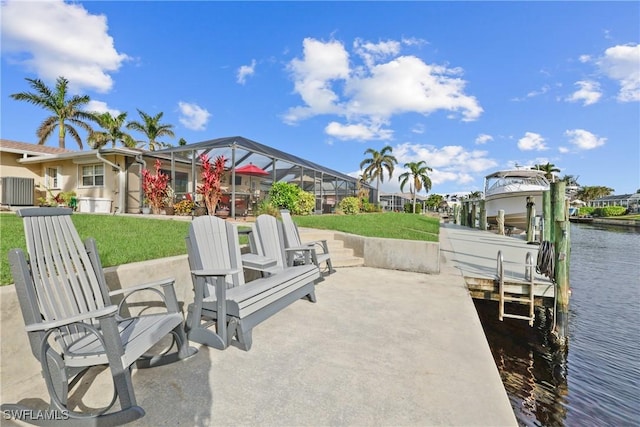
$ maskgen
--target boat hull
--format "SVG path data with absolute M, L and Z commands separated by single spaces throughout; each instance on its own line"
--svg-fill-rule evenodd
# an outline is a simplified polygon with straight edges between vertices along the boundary
M 525 231 L 527 227 L 527 197 L 533 197 L 534 205 L 537 215 L 542 214 L 542 196 L 543 190 L 537 191 L 509 192 L 486 196 L 485 201 L 485 207 L 487 215 L 487 223 L 497 225 L 498 214 L 499 210 L 504 210 L 504 221 L 506 227 L 514 227 Z

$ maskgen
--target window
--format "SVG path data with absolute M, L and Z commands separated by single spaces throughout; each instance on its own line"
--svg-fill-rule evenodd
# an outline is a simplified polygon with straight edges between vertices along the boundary
M 60 167 L 47 167 L 45 170 L 45 187 L 49 189 L 57 189 L 61 188 L 61 178 Z
M 188 183 L 189 185 L 188 173 L 175 171 L 175 181 L 173 184 L 171 181 L 171 171 L 169 170 L 161 169 L 161 172 L 169 177 L 169 183 L 173 189 L 176 194 L 183 194 L 188 192 Z
M 104 164 L 96 164 L 94 165 L 90 165 L 82 166 L 82 186 L 88 187 L 95 186 L 104 186 Z

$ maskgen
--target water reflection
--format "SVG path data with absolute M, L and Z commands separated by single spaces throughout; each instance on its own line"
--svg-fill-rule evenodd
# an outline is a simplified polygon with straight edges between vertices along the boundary
M 640 353 L 640 263 L 640 230 L 623 227 L 576 224 L 571 225 L 571 255 L 570 276 L 572 292 L 569 316 L 569 337 L 566 351 L 555 348 L 548 331 L 552 330 L 552 315 L 544 309 L 536 310 L 536 324 L 530 328 L 526 322 L 513 319 L 498 320 L 498 307 L 495 301 L 474 301 L 492 352 L 519 424 L 523 426 L 640 426 L 640 420 L 640 361 L 638 357 Z
M 507 318 L 503 323 L 498 320 L 498 302 L 474 300 L 479 315 L 495 361 L 518 421 L 521 426 L 562 426 L 566 417 L 566 407 L 565 403 L 568 392 L 567 371 L 567 351 L 555 347 L 547 330 L 551 330 L 552 317 L 543 309 L 537 311 L 535 327 L 529 327 L 528 323 Z

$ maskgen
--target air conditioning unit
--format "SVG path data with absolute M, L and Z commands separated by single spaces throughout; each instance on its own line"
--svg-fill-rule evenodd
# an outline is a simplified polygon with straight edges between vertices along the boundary
M 2 198 L 1 202 L 3 205 L 18 206 L 34 206 L 34 178 L 6 177 L 2 177 Z

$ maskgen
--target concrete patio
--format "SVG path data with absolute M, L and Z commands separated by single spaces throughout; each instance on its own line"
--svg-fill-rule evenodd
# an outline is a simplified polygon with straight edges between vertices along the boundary
M 223 351 L 201 347 L 195 356 L 175 364 L 146 370 L 135 370 L 133 377 L 138 404 L 146 411 L 146 416 L 131 425 L 146 426 L 274 425 L 293 426 L 337 425 L 488 426 L 517 425 L 473 304 L 461 275 L 446 258 L 441 257 L 440 274 L 424 274 L 366 267 L 342 268 L 316 286 L 317 303 L 298 301 L 255 328 L 252 349 L 246 353 L 233 347 Z M 1 307 L 0 398 L 3 403 L 22 401 L 43 405 L 48 398 L 39 367 L 30 353 L 20 314 L 15 312 L 15 291 L 9 286 L 0 289 Z M 112 392 L 109 378 L 101 373 L 92 385 L 99 390 L 95 395 L 88 394 L 82 399 L 87 404 Z M 442 249 L 450 248 L 446 235 L 441 235 Z M 14 425 L 14 421 L 4 421 L 2 425 Z

